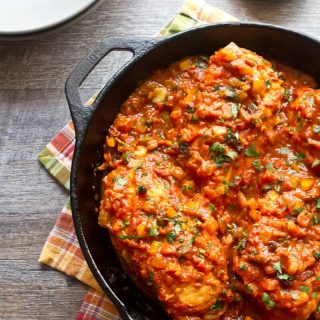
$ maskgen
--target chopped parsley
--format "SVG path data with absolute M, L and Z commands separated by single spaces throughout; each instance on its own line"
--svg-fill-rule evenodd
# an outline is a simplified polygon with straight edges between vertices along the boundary
M 299 207 L 294 209 L 293 208 L 293 212 L 297 215 L 303 211 L 305 209 L 303 207 Z
M 147 190 L 147 188 L 143 185 L 138 185 L 137 188 L 137 194 L 141 195 L 146 194 Z
M 141 162 L 140 162 L 135 166 L 134 170 L 136 171 L 142 168 L 143 167 L 143 163 Z
M 116 142 L 117 140 L 118 144 L 122 146 L 126 146 L 126 143 L 121 140 L 117 138 L 116 137 Z
M 234 148 L 237 152 L 241 152 L 242 150 L 242 148 L 240 142 L 238 133 L 233 133 L 231 129 L 229 127 L 227 133 L 225 140 L 225 143 L 230 146 Z
M 306 286 L 300 286 L 299 290 L 300 288 L 300 291 L 308 293 L 310 292 L 310 287 Z
M 260 173 L 262 169 L 260 162 L 258 159 L 254 159 L 256 160 L 253 160 L 252 164 L 255 169 L 258 173 Z
M 216 303 L 211 306 L 211 310 L 216 310 L 214 311 L 222 310 L 223 306 L 223 302 L 220 300 L 219 299 Z
M 270 184 L 264 184 L 262 187 L 262 192 L 265 193 L 266 193 L 272 190 L 273 188 L 274 187 Z
M 319 260 L 320 260 L 320 252 L 316 252 L 316 250 L 313 254 L 316 259 Z
M 281 187 L 278 183 L 277 186 L 276 184 L 274 188 L 276 192 L 280 193 L 281 189 Z
M 311 166 L 313 167 L 311 168 L 313 168 L 319 165 L 320 161 L 320 160 L 316 159 L 317 160 L 314 160 Z
M 288 274 L 283 273 L 281 263 L 282 262 L 278 261 L 273 264 L 274 271 L 275 269 L 277 272 L 277 278 L 280 280 L 285 281 L 283 282 L 288 283 L 293 280 L 293 277 L 288 275 Z
M 306 120 L 303 119 L 299 120 L 298 125 L 298 131 L 300 132 L 301 131 L 303 126 L 305 122 L 305 121 Z
M 122 222 L 122 224 L 124 228 L 130 225 L 130 221 L 126 219 L 125 218 Z
M 136 239 L 139 237 L 136 235 L 119 235 L 118 237 L 121 239 Z
M 146 120 L 144 123 L 146 127 L 151 128 L 152 124 L 152 120 Z
M 267 308 L 270 309 L 274 308 L 276 303 L 271 299 L 269 294 L 265 292 L 262 295 L 262 300 Z
M 279 280 L 283 280 L 284 282 L 288 283 L 288 282 L 293 280 L 293 277 L 288 275 L 289 274 L 280 274 L 282 275 L 278 275 L 277 277 Z
M 203 248 L 199 248 L 198 251 L 198 256 L 203 259 L 205 258 L 205 254 L 206 252 Z
M 253 102 L 249 104 L 248 107 L 248 111 L 252 114 L 257 112 L 258 110 L 258 106 L 254 103 Z
M 195 114 L 192 114 L 191 117 L 191 122 L 198 122 L 199 120 Z
M 232 103 L 231 110 L 231 112 L 233 116 L 233 118 L 237 118 L 238 113 L 240 109 L 240 105 L 238 104 L 237 104 Z
M 241 265 L 240 263 L 239 269 L 240 271 L 244 271 L 248 269 L 247 265 L 242 263 Z
M 152 286 L 153 285 L 154 277 L 154 273 L 150 271 L 148 276 L 147 285 Z
M 297 152 L 295 160 L 298 161 L 303 161 L 306 156 L 304 156 L 306 155 L 300 152 Z
M 234 159 L 238 156 L 238 153 L 234 151 L 228 151 L 230 152 L 226 152 L 228 153 L 226 154 L 229 158 Z
M 242 250 L 245 249 L 247 241 L 247 234 L 246 232 L 242 232 L 242 235 L 237 244 L 236 247 L 238 250 Z
M 255 148 L 255 146 L 253 143 L 250 147 L 246 148 L 245 152 L 246 156 L 251 157 L 258 157 L 259 155 Z
M 237 156 L 237 153 L 233 151 L 229 151 L 226 155 L 225 152 L 225 148 L 221 143 L 217 142 L 214 142 L 209 148 L 210 155 L 211 159 L 213 159 L 218 166 L 222 166 L 222 163 L 227 162 L 229 162 Z
M 152 226 L 149 231 L 149 235 L 151 236 L 155 236 L 159 235 L 158 227 L 156 226 Z
M 189 144 L 186 142 L 180 142 L 179 145 L 179 153 L 189 153 Z
M 284 98 L 289 102 L 293 101 L 293 91 L 292 87 L 290 88 L 285 90 L 284 94 Z
M 284 154 L 282 155 L 289 154 L 290 153 L 290 149 L 287 147 L 282 147 L 281 148 L 280 147 L 278 151 L 279 153 L 280 154 Z
M 115 186 L 118 188 L 123 186 L 127 183 L 126 179 L 122 178 L 124 177 L 115 176 L 113 179 L 113 182 L 115 182 Z
M 275 171 L 274 166 L 273 168 L 273 163 L 269 162 L 271 163 L 269 163 L 266 165 L 266 169 L 270 171 Z
M 190 105 L 187 105 L 186 108 L 186 112 L 190 114 L 194 113 L 195 111 L 195 107 Z
M 319 125 L 315 125 L 313 128 L 313 132 L 317 134 L 319 134 L 320 132 L 320 126 Z
M 250 285 L 245 285 L 245 289 L 247 293 L 252 294 L 254 290 L 253 289 Z
M 268 78 L 266 81 L 265 79 L 265 84 L 267 89 L 270 89 L 271 87 L 271 82 Z
M 189 194 L 187 193 L 192 192 L 193 188 L 193 187 L 192 185 L 188 185 L 184 184 L 182 187 L 182 192 L 185 194 Z
M 235 89 L 234 88 L 230 86 L 231 87 L 228 87 L 225 94 L 228 100 L 234 101 L 238 101 L 239 99 L 239 97 L 235 91 Z
M 296 300 L 298 296 L 299 295 L 295 292 L 291 292 L 290 294 L 293 300 Z
M 175 233 L 172 231 L 170 231 L 166 236 L 167 239 L 170 244 L 172 244 L 174 241 L 176 237 Z
M 315 224 L 319 224 L 319 218 L 317 213 L 316 212 L 313 216 L 314 225 Z
M 213 143 L 210 147 L 210 151 L 213 152 L 220 153 L 224 153 L 225 149 L 223 145 L 221 143 L 217 142 Z
M 273 264 L 273 268 L 278 272 L 276 273 L 282 274 L 282 271 L 281 262 L 279 261 Z
M 123 153 L 122 156 L 124 160 L 125 163 L 128 164 L 132 156 L 132 153 L 128 151 L 127 151 Z
M 195 65 L 200 68 L 204 69 L 208 68 L 208 66 L 209 58 L 205 56 L 200 56 L 196 62 Z

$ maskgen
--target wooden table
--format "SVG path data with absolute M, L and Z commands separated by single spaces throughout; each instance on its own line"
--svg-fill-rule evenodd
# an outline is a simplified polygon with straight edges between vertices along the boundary
M 59 33 L 40 40 L 11 43 L 0 42 L 0 210 L 0 319 L 73 319 L 80 306 L 87 288 L 77 281 L 38 263 L 39 254 L 60 210 L 68 198 L 68 193 L 50 177 L 37 161 L 37 155 L 52 137 L 70 118 L 64 94 L 64 83 L 69 73 L 79 61 L 96 42 L 105 37 L 115 35 L 132 35 L 151 36 L 172 17 L 181 4 L 183 0 L 115 0 L 104 2 L 80 21 Z M 255 20 L 277 24 L 316 36 L 320 35 L 320 0 L 213 0 L 209 2 L 225 10 L 243 20 Z M 100 65 L 82 87 L 83 94 L 87 97 L 102 86 L 123 60 L 119 53 L 114 53 Z

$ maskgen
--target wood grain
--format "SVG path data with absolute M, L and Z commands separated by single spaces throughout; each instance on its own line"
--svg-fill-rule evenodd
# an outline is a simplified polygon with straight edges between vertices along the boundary
M 170 20 L 181 4 L 181 0 L 118 0 L 106 1 L 86 16 L 82 20 L 58 33 L 45 38 L 31 41 L 11 42 L 0 42 L 0 245 L 0 319 L 10 320 L 47 319 L 73 319 L 81 304 L 86 288 L 77 281 L 41 265 L 37 261 L 44 242 L 68 196 L 67 192 L 50 177 L 37 161 L 37 155 L 51 138 L 70 118 L 64 95 L 64 83 L 70 72 L 92 45 L 107 36 L 116 35 L 128 36 L 133 35 L 150 36 Z M 320 34 L 320 0 L 217 0 L 208 2 L 225 10 L 243 20 L 256 20 L 280 25 L 315 36 Z M 88 97 L 105 83 L 109 76 L 129 57 L 115 52 L 96 68 L 94 72 L 82 86 L 83 97 Z

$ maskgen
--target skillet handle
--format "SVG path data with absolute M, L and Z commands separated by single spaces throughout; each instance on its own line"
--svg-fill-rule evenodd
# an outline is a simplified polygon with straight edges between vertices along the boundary
M 95 104 L 90 107 L 85 107 L 80 98 L 79 87 L 97 64 L 108 54 L 112 51 L 129 51 L 133 53 L 133 57 L 121 68 L 124 68 L 127 64 L 141 55 L 158 41 L 155 39 L 135 38 L 113 37 L 109 37 L 96 45 L 93 49 L 76 67 L 70 75 L 66 82 L 65 91 L 71 115 L 75 128 L 77 139 L 80 140 L 84 133 L 90 120 L 95 108 Z

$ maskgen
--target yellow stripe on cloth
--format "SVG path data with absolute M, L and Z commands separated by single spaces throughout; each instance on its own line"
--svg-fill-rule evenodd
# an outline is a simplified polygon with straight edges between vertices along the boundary
M 82 253 L 75 233 L 70 205 L 69 201 L 58 217 L 54 227 L 49 236 L 42 250 L 39 260 L 39 262 L 46 264 L 73 277 L 102 292 L 102 290 L 93 276 L 86 262 Z

